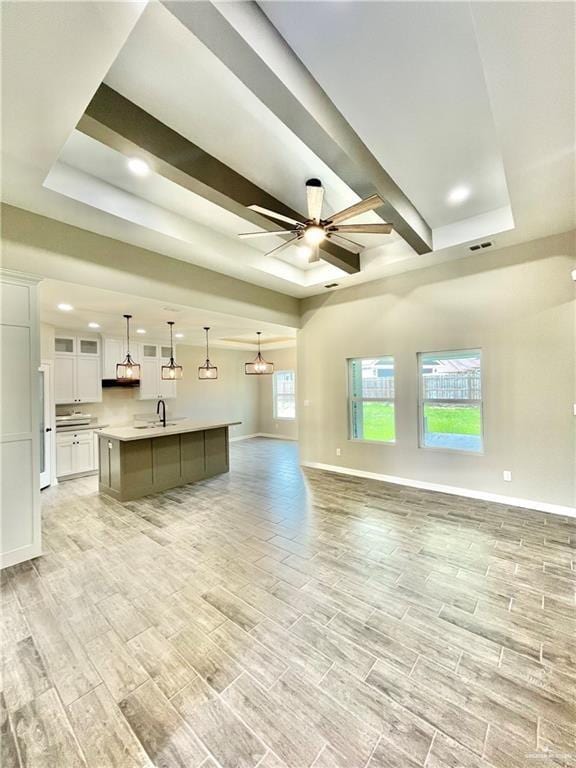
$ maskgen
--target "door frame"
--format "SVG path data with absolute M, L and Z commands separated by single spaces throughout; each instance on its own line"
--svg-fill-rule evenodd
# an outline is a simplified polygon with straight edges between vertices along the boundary
M 49 434 L 48 438 L 44 437 L 45 441 L 46 461 L 48 468 L 48 485 L 41 485 L 41 488 L 46 488 L 57 483 L 56 472 L 56 443 L 55 420 L 54 381 L 54 369 L 52 360 L 42 360 L 38 370 L 44 374 L 44 427 L 45 431 L 44 435 Z

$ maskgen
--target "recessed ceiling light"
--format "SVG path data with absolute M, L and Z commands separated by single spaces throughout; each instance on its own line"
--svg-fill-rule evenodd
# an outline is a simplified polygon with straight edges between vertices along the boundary
M 178 333 L 174 334 L 175 338 L 184 338 L 184 334 L 182 333 Z
M 71 311 L 75 308 L 73 306 L 67 303 L 59 303 L 57 306 L 58 309 L 66 312 Z
M 146 334 L 146 329 L 141 328 L 137 328 L 139 329 L 136 329 L 136 333 L 141 334 Z
M 88 325 L 89 328 L 96 329 L 100 328 L 100 324 L 99 324 L 95 322 L 89 322 Z
M 453 188 L 449 193 L 447 199 L 448 203 L 453 205 L 457 205 L 463 203 L 470 197 L 471 191 L 469 187 L 462 185 Z
M 150 172 L 150 168 L 147 162 L 139 158 L 130 158 L 128 161 L 128 167 L 131 172 L 136 175 L 141 177 L 146 176 Z

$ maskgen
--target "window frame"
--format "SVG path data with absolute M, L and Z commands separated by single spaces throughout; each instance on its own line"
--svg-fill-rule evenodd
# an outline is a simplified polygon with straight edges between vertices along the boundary
M 484 366 L 484 356 L 482 347 L 467 348 L 423 351 L 416 353 L 416 362 L 418 382 L 418 448 L 425 451 L 444 452 L 479 457 L 485 455 L 484 408 L 485 377 Z M 481 400 L 463 399 L 423 399 L 423 377 L 421 373 L 421 357 L 429 355 L 437 355 L 440 360 L 443 354 L 454 356 L 455 353 L 467 354 L 472 353 L 477 353 L 480 360 L 480 386 Z M 480 408 L 480 428 L 481 450 L 477 451 L 458 448 L 452 448 L 445 446 L 433 446 L 425 444 L 424 417 L 424 406 L 430 403 L 465 405 L 470 405 Z
M 380 354 L 378 355 L 364 355 L 360 357 L 354 357 L 346 358 L 347 407 L 348 421 L 348 440 L 352 442 L 366 444 L 371 444 L 383 446 L 395 446 L 397 441 L 396 402 L 396 363 L 395 356 L 391 354 Z M 382 359 L 387 358 L 392 361 L 394 376 L 394 398 L 373 398 L 353 397 L 352 393 L 351 370 L 351 363 L 360 360 Z M 358 402 L 378 402 L 391 403 L 393 407 L 394 440 L 377 440 L 354 436 L 353 431 L 354 416 L 353 415 L 353 405 Z
M 273 419 L 283 421 L 293 421 L 297 419 L 296 410 L 296 373 L 295 369 L 284 369 L 282 370 L 274 371 L 272 378 L 272 389 L 273 411 Z M 294 403 L 294 416 L 282 416 L 278 415 L 277 400 L 278 393 L 277 392 L 277 375 L 287 373 L 292 374 L 293 380 L 293 391 L 292 395 Z

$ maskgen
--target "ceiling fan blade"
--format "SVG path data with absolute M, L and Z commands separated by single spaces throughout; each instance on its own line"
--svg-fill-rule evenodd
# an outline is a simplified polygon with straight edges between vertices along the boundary
M 267 256 L 275 255 L 286 248 L 294 244 L 294 241 L 298 240 L 297 235 L 289 240 L 283 243 L 277 247 L 270 251 L 265 254 Z
M 352 245 L 358 249 L 363 249 L 365 246 L 347 237 L 341 235 L 336 231 L 331 231 L 327 234 L 329 239 L 335 237 Z
M 251 205 L 247 207 L 252 210 L 262 214 L 268 217 L 273 218 L 277 220 L 286 222 L 290 224 L 298 226 L 302 226 L 302 223 L 294 219 L 284 215 L 269 210 L 258 205 Z
M 324 194 L 324 188 L 320 185 L 313 185 L 307 184 L 306 189 L 307 196 L 308 214 L 309 219 L 319 222 L 321 218 Z
M 327 221 L 332 224 L 337 224 L 355 216 L 377 208 L 385 203 L 379 195 L 373 195 L 331 216 Z
M 250 233 L 241 233 L 237 236 L 244 239 L 255 238 L 269 236 L 274 236 L 286 234 L 291 234 L 297 230 L 290 230 L 286 229 L 286 230 L 271 231 L 267 231 Z
M 338 225 L 333 229 L 329 228 L 327 231 L 337 233 L 355 233 L 378 234 L 390 234 L 393 230 L 393 225 L 389 223 L 384 223 L 380 224 L 369 224 L 347 225 Z
M 319 262 L 320 260 L 319 248 L 317 246 L 312 249 L 312 253 L 309 257 L 308 261 L 311 265 L 311 263 Z

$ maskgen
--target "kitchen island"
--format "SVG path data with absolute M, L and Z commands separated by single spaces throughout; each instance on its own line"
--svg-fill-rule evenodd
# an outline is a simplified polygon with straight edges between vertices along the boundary
M 229 471 L 229 427 L 242 422 L 230 422 L 214 424 L 200 424 L 184 420 L 164 426 L 152 426 L 105 428 L 99 434 L 99 491 L 108 495 L 119 501 L 126 501 L 221 474 Z

